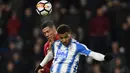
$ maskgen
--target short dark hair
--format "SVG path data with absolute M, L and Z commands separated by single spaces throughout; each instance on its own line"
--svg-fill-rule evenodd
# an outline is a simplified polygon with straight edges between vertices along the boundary
M 61 25 L 57 28 L 58 35 L 59 34 L 63 34 L 67 32 L 71 33 L 71 28 L 67 25 L 63 24 Z
M 41 29 L 44 29 L 46 27 L 50 27 L 51 28 L 56 26 L 52 23 L 54 22 L 48 21 L 46 21 L 42 24 Z

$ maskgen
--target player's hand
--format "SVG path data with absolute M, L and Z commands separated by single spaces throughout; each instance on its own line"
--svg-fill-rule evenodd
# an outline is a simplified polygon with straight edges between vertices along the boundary
M 38 73 L 43 73 L 44 69 L 40 69 L 39 68 Z
M 55 41 L 53 40 L 55 39 L 52 38 L 48 39 L 48 41 L 49 42 L 53 43 Z
M 106 62 L 107 61 L 111 61 L 114 57 L 111 55 L 113 54 L 107 53 L 104 58 Z
M 54 41 L 54 39 L 49 39 L 49 50 L 52 50 L 52 45 Z
M 37 68 L 36 66 L 35 73 L 38 73 L 38 70 L 42 68 L 43 68 L 40 64 Z

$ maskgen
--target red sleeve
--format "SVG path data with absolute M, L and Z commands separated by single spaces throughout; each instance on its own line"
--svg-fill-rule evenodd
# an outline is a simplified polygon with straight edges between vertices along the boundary
M 50 68 L 52 64 L 52 60 L 46 64 L 44 68 L 44 71 L 41 73 L 50 73 Z M 44 55 L 46 56 L 47 55 L 47 51 L 49 46 L 49 42 L 46 42 L 44 46 Z M 55 40 L 58 40 L 59 38 L 59 36 L 57 34 Z
M 49 44 L 47 41 L 44 46 L 44 55 L 46 56 L 47 55 L 47 51 Z

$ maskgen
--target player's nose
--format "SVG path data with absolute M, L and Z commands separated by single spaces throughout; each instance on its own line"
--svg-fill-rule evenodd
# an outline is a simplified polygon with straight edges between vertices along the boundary
M 44 35 L 47 37 L 49 37 L 49 34 L 47 33 Z

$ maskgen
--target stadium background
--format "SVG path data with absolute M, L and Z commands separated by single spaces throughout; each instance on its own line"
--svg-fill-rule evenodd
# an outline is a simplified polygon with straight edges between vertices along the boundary
M 0 73 L 33 73 L 33 72 L 35 68 L 43 58 L 44 57 L 43 52 L 43 46 L 46 41 L 45 37 L 43 36 L 41 31 L 40 26 L 44 21 L 49 20 L 53 21 L 55 24 L 57 26 L 61 24 L 65 24 L 70 25 L 73 31 L 73 37 L 85 44 L 91 49 L 97 52 L 101 52 L 101 53 L 105 54 L 108 52 L 114 55 L 115 59 L 110 62 L 98 62 L 88 57 L 81 56 L 78 71 L 78 73 L 129 73 L 130 61 L 129 57 L 130 41 L 130 0 L 50 0 L 53 5 L 53 11 L 51 15 L 45 16 L 40 16 L 36 13 L 35 8 L 36 3 L 40 0 L 0 0 Z

